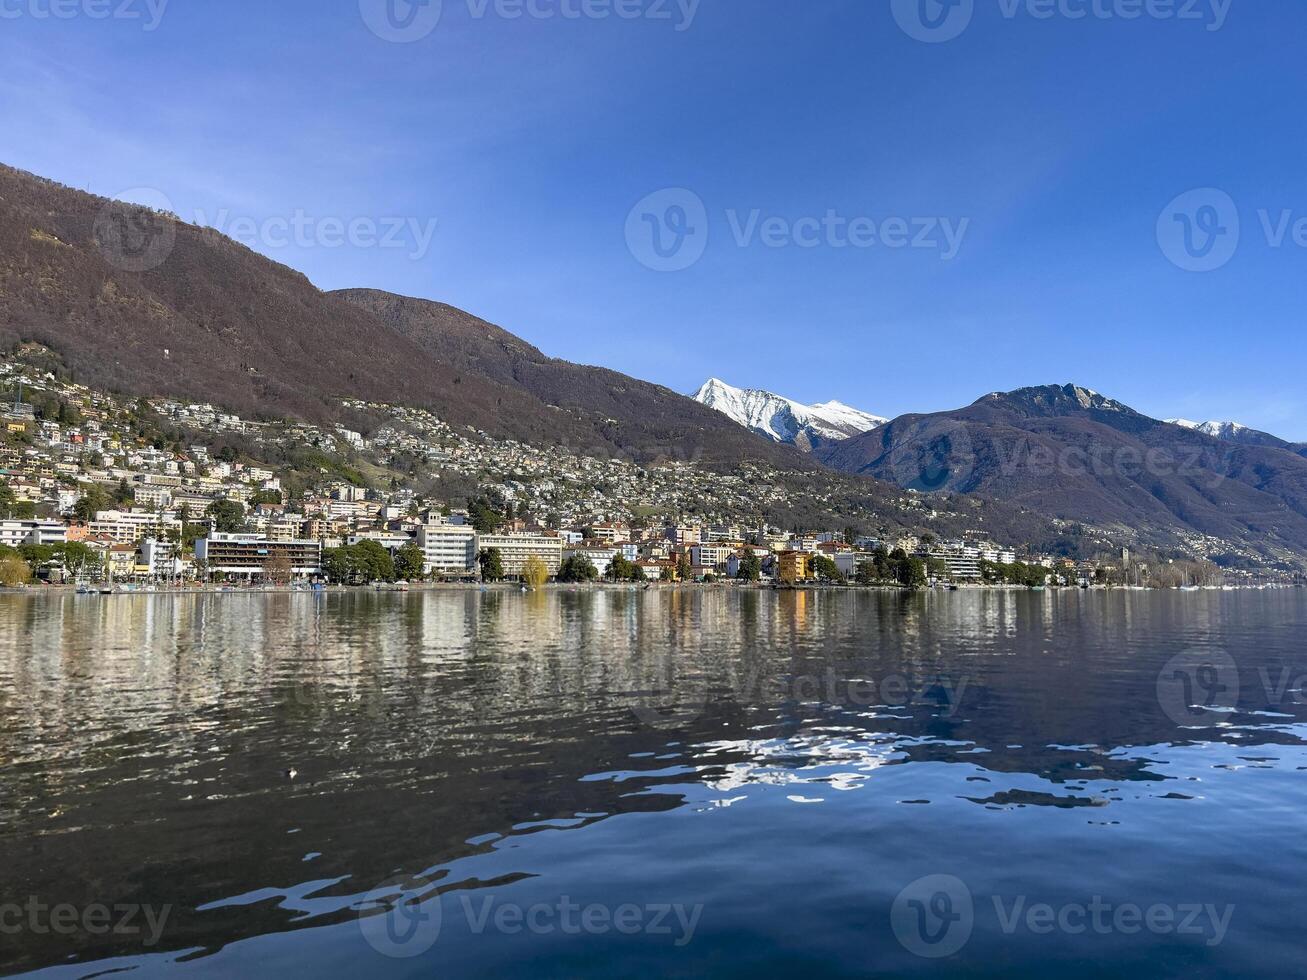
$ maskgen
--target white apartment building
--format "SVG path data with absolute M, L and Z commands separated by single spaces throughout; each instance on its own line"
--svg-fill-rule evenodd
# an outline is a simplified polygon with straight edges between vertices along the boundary
M 427 524 L 418 529 L 417 543 L 424 553 L 424 571 L 428 574 L 436 573 L 456 575 L 468 574 L 475 571 L 478 551 L 477 534 L 471 525 L 453 524 Z
M 181 531 L 181 522 L 171 513 L 157 513 L 146 511 L 133 510 L 131 511 L 105 511 L 97 512 L 95 519 L 89 523 L 88 530 L 91 535 L 109 537 L 120 543 L 134 543 L 144 537 L 153 536 L 159 531 L 170 530 Z
M 478 549 L 483 550 L 497 549 L 500 553 L 505 575 L 509 577 L 518 577 L 522 575 L 528 558 L 534 555 L 542 560 L 551 576 L 556 575 L 561 567 L 563 547 L 563 539 L 558 537 L 528 534 L 478 535 Z
M 0 545 L 16 548 L 23 545 L 51 545 L 66 542 L 66 528 L 62 523 L 54 521 L 32 520 L 0 520 Z
M 725 565 L 734 553 L 734 549 L 715 545 L 698 545 L 690 549 L 692 564 L 696 566 L 715 568 Z
M 168 509 L 173 503 L 173 490 L 169 487 L 150 485 L 138 485 L 133 488 L 133 494 L 136 504 L 141 507 L 147 507 L 153 509 Z

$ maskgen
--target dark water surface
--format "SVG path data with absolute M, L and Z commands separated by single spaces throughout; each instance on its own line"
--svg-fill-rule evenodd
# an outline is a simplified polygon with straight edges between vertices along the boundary
M 81 976 L 125 968 L 135 975 L 689 976 L 864 975 L 1278 977 L 1305 973 L 1307 593 L 738 593 L 672 592 L 0 597 L 0 972 Z

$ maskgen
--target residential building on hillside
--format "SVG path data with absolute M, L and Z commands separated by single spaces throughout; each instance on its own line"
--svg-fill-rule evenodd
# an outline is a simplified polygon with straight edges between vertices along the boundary
M 417 543 L 424 553 L 424 570 L 425 574 L 464 575 L 475 572 L 478 549 L 476 530 L 469 525 L 453 524 L 428 524 L 418 528 Z
M 48 545 L 66 542 L 67 528 L 61 521 L 33 520 L 0 520 L 0 545 L 16 548 L 25 545 Z
M 509 534 L 505 535 L 484 535 L 478 537 L 478 549 L 483 550 L 496 549 L 500 554 L 505 576 L 518 577 L 522 575 L 527 561 L 533 555 L 542 560 L 551 576 L 558 574 L 562 562 L 563 542 L 560 537 L 526 534 Z
M 777 579 L 782 582 L 789 583 L 795 583 L 809 581 L 813 576 L 812 570 L 814 554 L 807 551 L 790 550 L 782 552 L 778 555 L 778 564 Z
M 195 560 L 202 565 L 210 576 L 244 577 L 252 579 L 264 577 L 274 563 L 288 558 L 293 577 L 301 578 L 321 574 L 322 547 L 319 541 L 304 541 L 274 542 L 256 534 L 223 534 L 215 533 L 195 541 Z

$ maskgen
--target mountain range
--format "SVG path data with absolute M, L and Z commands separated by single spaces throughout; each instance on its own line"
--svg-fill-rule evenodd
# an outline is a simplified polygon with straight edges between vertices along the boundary
M 302 275 L 217 232 L 150 209 L 110 201 L 0 165 L 0 346 L 33 340 L 55 350 L 79 381 L 113 391 L 210 401 L 252 418 L 293 415 L 317 421 L 341 415 L 341 398 L 408 404 L 501 438 L 566 446 L 595 455 L 621 455 L 644 463 L 669 457 L 728 468 L 753 459 L 794 471 L 816 465 L 794 448 L 754 438 L 724 416 L 669 389 L 604 369 L 556 360 L 499 327 L 448 305 L 365 290 L 324 293 Z
M 744 427 L 775 442 L 795 446 L 807 452 L 872 430 L 886 423 L 888 419 L 870 414 L 835 401 L 812 405 L 805 405 L 786 397 L 762 390 L 738 388 L 712 377 L 692 396 L 695 401 L 715 409 Z
M 1287 449 L 1307 458 L 1307 443 L 1292 443 L 1270 434 L 1235 422 L 1220 422 L 1216 421 L 1198 422 L 1178 418 L 1168 420 L 1169 423 L 1206 434 L 1224 441 L 1245 445 L 1262 446 Z
M 888 514 L 903 506 L 942 529 L 976 527 L 1031 543 L 1081 532 L 1099 546 L 1114 539 L 1174 549 L 1219 548 L 1272 559 L 1307 556 L 1307 461 L 1303 447 L 1242 426 L 1160 422 L 1086 388 L 1066 384 L 992 394 L 959 411 L 885 419 L 837 402 L 812 405 L 710 379 L 692 398 L 610 370 L 554 359 L 508 331 L 447 304 L 366 289 L 323 292 L 299 274 L 216 232 L 149 209 L 109 201 L 0 165 L 0 346 L 37 342 L 51 349 L 79 382 L 124 393 L 208 401 L 250 417 L 340 420 L 344 397 L 427 408 L 447 422 L 536 445 L 568 447 L 587 456 L 621 455 L 641 463 L 675 458 L 726 471 L 754 461 L 789 476 L 799 502 L 822 467 L 848 476 L 838 493 L 857 496 Z M 810 510 L 831 509 L 833 497 L 814 492 Z M 896 487 L 932 496 L 925 506 Z
M 926 493 L 945 491 L 1002 499 L 1056 520 L 1086 522 L 1109 530 L 1168 533 L 1189 540 L 1211 537 L 1237 543 L 1266 557 L 1307 551 L 1307 460 L 1287 448 L 1227 442 L 1201 431 L 1149 418 L 1123 404 L 1085 388 L 1067 385 L 1034 387 L 987 395 L 968 407 L 950 412 L 903 416 L 878 429 L 818 451 L 817 458 L 840 471 L 871 476 Z

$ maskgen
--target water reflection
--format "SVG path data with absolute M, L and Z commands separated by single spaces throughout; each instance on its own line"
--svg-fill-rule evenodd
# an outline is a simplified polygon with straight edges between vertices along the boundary
M 719 813 L 716 823 L 683 829 L 699 848 L 763 863 L 785 847 L 815 868 L 849 861 L 827 838 L 844 820 L 880 829 L 873 865 L 881 871 L 915 851 L 920 826 L 965 841 L 983 827 L 1017 841 L 1040 835 L 1021 814 L 1066 814 L 1080 830 L 1140 821 L 1140 834 L 1155 834 L 1151 801 L 1201 806 L 1217 772 L 1248 781 L 1252 770 L 1284 773 L 1302 768 L 1303 594 L 979 593 L 929 594 L 629 590 L 569 592 L 0 598 L 0 847 L 8 894 L 65 903 L 132 902 L 173 909 L 157 948 L 201 967 L 231 942 L 355 922 L 367 894 L 396 876 L 424 875 L 426 897 L 568 879 L 576 848 L 594 847 L 641 814 L 657 821 L 621 841 L 621 860 L 588 871 L 591 880 L 628 879 L 628 890 L 651 889 L 664 873 L 672 814 Z M 1240 703 L 1202 726 L 1180 727 L 1158 702 L 1158 673 L 1175 655 L 1194 648 L 1227 650 L 1239 667 Z M 142 954 L 139 939 L 82 932 L 58 936 L 27 931 L 6 938 L 0 965 L 13 970 Z M 681 892 L 720 892 L 721 874 L 683 863 Z M 748 869 L 740 878 L 765 892 L 784 883 Z M 954 857 L 982 880 L 1002 864 Z M 767 820 L 734 815 L 749 801 Z M 737 835 L 763 832 L 749 847 Z

